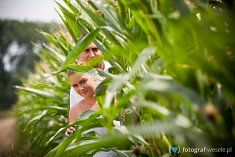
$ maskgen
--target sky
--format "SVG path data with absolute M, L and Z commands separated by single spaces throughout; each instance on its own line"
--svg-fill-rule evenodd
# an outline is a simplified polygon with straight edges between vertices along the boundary
M 32 21 L 49 22 L 53 21 L 60 22 L 62 22 L 61 21 L 55 10 L 56 7 L 58 10 L 58 7 L 54 0 L 0 0 L 0 19 L 11 19 L 23 21 L 25 20 L 28 21 Z M 63 4 L 63 0 L 55 0 L 58 2 Z

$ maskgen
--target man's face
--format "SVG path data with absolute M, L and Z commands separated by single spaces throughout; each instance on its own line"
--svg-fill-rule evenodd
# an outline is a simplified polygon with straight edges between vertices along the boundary
M 88 61 L 97 57 L 101 57 L 102 55 L 102 53 L 94 43 L 91 43 L 85 51 L 80 54 L 80 58 L 82 62 L 88 62 Z
M 75 74 L 70 77 L 70 82 L 72 86 L 76 92 L 77 93 L 82 97 L 86 98 L 87 97 L 92 97 L 95 91 L 96 87 L 95 81 L 93 77 L 89 76 L 88 76 L 84 74 L 80 75 L 82 74 L 76 75 L 78 74 Z

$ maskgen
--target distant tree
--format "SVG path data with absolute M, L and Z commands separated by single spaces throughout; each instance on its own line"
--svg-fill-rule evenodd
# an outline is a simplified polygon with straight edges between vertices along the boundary
M 23 78 L 27 77 L 29 71 L 33 71 L 34 67 L 34 62 L 40 59 L 38 57 L 34 52 L 34 47 L 32 43 L 41 44 L 47 40 L 40 34 L 35 29 L 39 29 L 47 32 L 56 28 L 56 24 L 45 23 L 22 22 L 10 20 L 0 20 L 0 92 L 1 90 L 0 99 L 0 109 L 7 109 L 11 107 L 15 103 L 17 99 L 15 92 L 14 85 L 18 85 L 21 83 L 19 78 Z

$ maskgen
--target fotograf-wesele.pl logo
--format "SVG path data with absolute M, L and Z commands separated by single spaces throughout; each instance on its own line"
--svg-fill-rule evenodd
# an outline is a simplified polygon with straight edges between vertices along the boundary
M 180 153 L 180 147 L 178 146 L 171 146 L 169 147 L 169 151 L 171 154 L 175 154 Z

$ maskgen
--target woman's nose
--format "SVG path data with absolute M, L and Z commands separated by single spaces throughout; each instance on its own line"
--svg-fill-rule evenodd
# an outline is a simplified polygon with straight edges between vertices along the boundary
M 77 93 L 84 89 L 85 88 L 79 85 L 76 89 L 76 91 Z
M 84 90 L 84 86 L 80 86 L 79 90 L 81 91 Z

